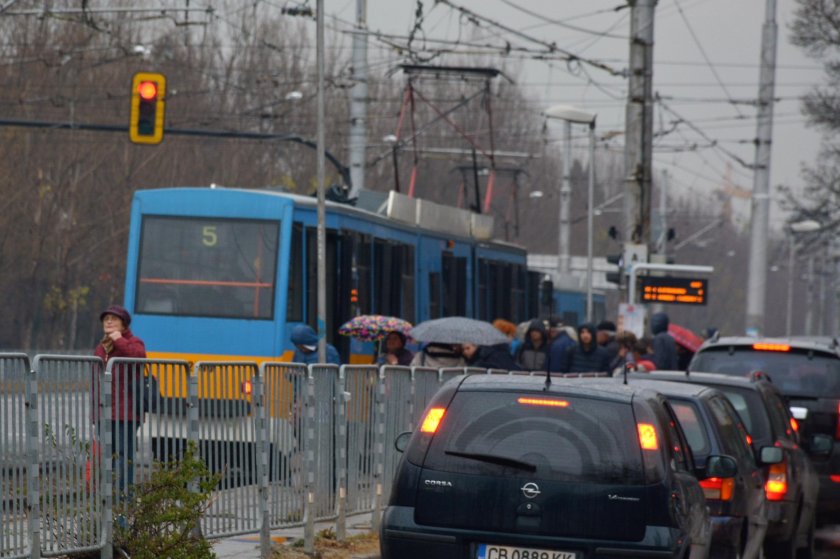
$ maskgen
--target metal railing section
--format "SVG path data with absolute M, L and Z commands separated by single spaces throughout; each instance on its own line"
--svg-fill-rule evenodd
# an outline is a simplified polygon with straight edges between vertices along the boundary
M 60 355 L 39 355 L 34 359 L 35 381 L 35 398 L 38 462 L 30 465 L 39 469 L 38 498 L 40 525 L 40 552 L 45 555 L 100 550 L 105 542 L 102 526 L 102 503 L 96 494 L 102 475 L 99 449 L 101 437 L 96 427 L 100 409 L 96 404 L 103 364 L 98 357 L 71 357 Z
M 30 486 L 31 479 L 37 481 L 37 471 L 33 471 L 31 460 L 27 459 L 35 449 L 30 447 L 27 411 L 28 391 L 34 377 L 27 354 L 0 354 L 0 441 L 0 559 L 21 559 L 31 556 L 31 542 L 38 537 L 38 524 L 30 525 L 28 511 L 34 495 L 37 512 L 37 487 Z

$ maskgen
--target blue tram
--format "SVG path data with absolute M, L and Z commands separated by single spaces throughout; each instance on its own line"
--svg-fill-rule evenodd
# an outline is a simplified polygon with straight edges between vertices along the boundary
M 150 357 L 194 361 L 292 359 L 293 348 L 288 338 L 291 327 L 302 322 L 316 326 L 316 248 L 317 200 L 268 189 L 186 187 L 137 191 L 132 202 L 124 304 L 134 315 L 133 327 L 146 342 Z M 525 250 L 515 245 L 487 240 L 469 227 L 470 213 L 439 206 L 444 218 L 419 224 L 344 204 L 327 202 L 327 338 L 338 347 L 346 363 L 370 363 L 374 348 L 337 335 L 337 328 L 358 313 L 399 316 L 413 323 L 444 316 L 459 315 L 488 320 L 503 318 L 516 322 L 540 315 L 540 273 L 527 271 Z M 571 294 L 581 305 L 584 294 Z M 403 197 L 402 204 L 419 202 Z

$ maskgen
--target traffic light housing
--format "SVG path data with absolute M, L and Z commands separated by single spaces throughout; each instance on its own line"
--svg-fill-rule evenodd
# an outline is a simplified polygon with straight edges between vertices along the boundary
M 542 306 L 551 308 L 553 305 L 553 294 L 554 288 L 552 279 L 546 279 L 542 281 L 540 288 L 540 298 Z
M 612 255 L 607 255 L 606 259 L 609 264 L 615 265 L 619 268 L 615 271 L 606 272 L 606 281 L 621 286 L 623 273 L 623 254 L 614 254 Z
M 163 140 L 166 85 L 166 79 L 163 74 L 142 72 L 134 75 L 132 82 L 130 121 L 129 129 L 130 139 L 133 143 L 156 145 Z

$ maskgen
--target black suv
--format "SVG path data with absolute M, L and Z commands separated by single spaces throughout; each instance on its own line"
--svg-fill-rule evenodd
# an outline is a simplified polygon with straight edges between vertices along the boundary
M 522 558 L 577 559 L 612 556 L 657 557 L 706 557 L 709 550 L 710 520 L 689 447 L 672 410 L 661 394 L 645 388 L 581 379 L 565 379 L 549 384 L 541 377 L 472 375 L 453 378 L 439 390 L 425 411 L 420 430 L 399 436 L 396 447 L 405 451 L 395 476 L 390 501 L 383 515 L 380 538 L 382 559 L 481 559 Z M 708 476 L 731 477 L 736 466 L 730 457 L 711 456 L 707 461 Z
M 817 506 L 817 522 L 822 523 L 840 522 L 840 449 L 835 443 L 830 450 L 826 449 L 823 438 L 815 439 L 816 434 L 828 435 L 835 440 L 840 439 L 840 348 L 835 341 L 824 339 L 786 338 L 781 339 L 734 337 L 708 339 L 700 348 L 689 365 L 689 370 L 747 377 L 757 372 L 766 374 L 787 400 L 792 414 L 798 423 L 801 443 L 810 453 L 814 467 L 819 477 L 819 494 Z
M 736 475 L 727 478 L 706 475 L 700 480 L 712 517 L 712 556 L 729 558 L 760 557 L 767 527 L 767 510 L 765 497 L 763 472 L 756 463 L 747 429 L 737 411 L 722 392 L 708 386 L 677 383 L 651 379 L 648 374 L 633 374 L 631 383 L 653 389 L 665 395 L 675 412 L 692 451 L 698 471 L 703 472 L 709 455 L 726 455 L 734 458 L 738 466 Z M 763 465 L 779 464 L 783 457 L 782 450 L 769 444 L 761 449 L 759 455 Z
M 722 392 L 733 405 L 749 431 L 755 451 L 765 446 L 772 445 L 782 449 L 784 457 L 780 463 L 765 466 L 764 471 L 769 523 L 765 540 L 765 554 L 768 559 L 790 559 L 798 554 L 813 557 L 815 511 L 819 482 L 811 462 L 799 443 L 798 424 L 791 416 L 781 394 L 766 375 L 759 373 L 746 377 L 694 372 L 687 375 L 682 372 L 653 372 L 647 377 L 663 380 L 692 383 L 713 387 Z M 819 445 L 830 448 L 831 440 L 825 435 Z

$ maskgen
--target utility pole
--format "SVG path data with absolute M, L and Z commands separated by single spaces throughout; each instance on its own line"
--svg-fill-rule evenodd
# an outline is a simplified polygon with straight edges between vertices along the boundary
M 352 38 L 352 56 L 351 77 L 353 84 L 351 91 L 349 149 L 349 158 L 351 181 L 351 186 L 347 197 L 352 198 L 357 197 L 360 190 L 365 187 L 366 127 L 368 91 L 367 44 L 367 0 L 356 0 L 356 31 Z
M 631 10 L 630 59 L 628 94 L 626 111 L 625 172 L 626 189 L 624 199 L 624 243 L 651 244 L 650 229 L 652 177 L 651 179 L 652 157 L 653 102 L 652 97 L 654 17 L 657 0 L 627 0 Z
M 751 232 L 747 290 L 746 323 L 747 334 L 760 335 L 764 328 L 764 319 L 766 295 L 767 255 L 767 241 L 769 225 L 769 187 L 776 60 L 777 45 L 776 0 L 766 0 L 766 12 L 762 35 L 760 78 L 758 102 L 755 162 L 751 212 Z
M 571 183 L 572 153 L 571 145 L 572 137 L 570 120 L 564 120 L 564 132 L 563 172 L 559 200 L 558 271 L 559 277 L 568 277 L 570 273 L 570 217 Z

